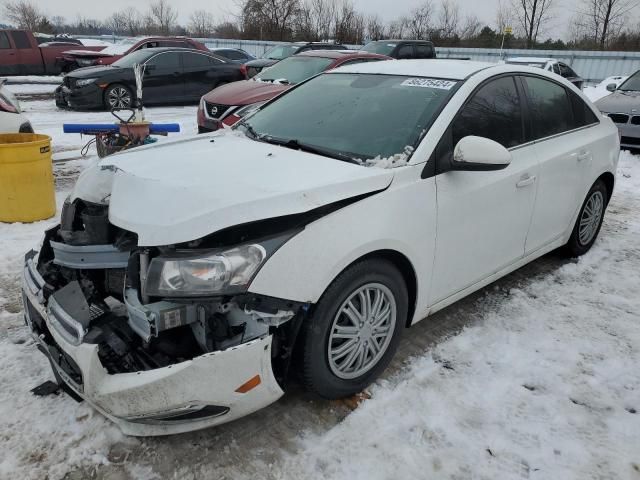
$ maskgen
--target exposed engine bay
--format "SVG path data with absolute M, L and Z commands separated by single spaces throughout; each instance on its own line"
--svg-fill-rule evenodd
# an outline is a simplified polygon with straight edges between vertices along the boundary
M 311 305 L 252 294 L 240 289 L 235 293 L 222 295 L 162 296 L 147 288 L 150 270 L 155 259 L 173 255 L 181 258 L 196 249 L 220 249 L 230 247 L 283 230 L 281 225 L 271 221 L 269 225 L 245 226 L 225 231 L 187 244 L 162 247 L 139 247 L 136 235 L 109 223 L 107 206 L 79 200 L 65 202 L 60 225 L 47 231 L 35 268 L 44 280 L 43 295 L 51 323 L 66 340 L 75 345 L 83 343 L 97 344 L 100 361 L 109 374 L 146 371 L 189 360 L 204 354 L 229 349 L 269 334 L 273 335 L 272 364 L 276 378 L 281 385 L 286 378 L 295 339 Z

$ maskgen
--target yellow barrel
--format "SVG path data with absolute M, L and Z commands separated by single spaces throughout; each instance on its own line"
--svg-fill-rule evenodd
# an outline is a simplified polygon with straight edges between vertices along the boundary
M 26 133 L 0 134 L 0 222 L 31 222 L 48 218 L 54 215 L 56 210 L 54 181 L 52 169 L 51 148 L 51 138 L 46 135 Z

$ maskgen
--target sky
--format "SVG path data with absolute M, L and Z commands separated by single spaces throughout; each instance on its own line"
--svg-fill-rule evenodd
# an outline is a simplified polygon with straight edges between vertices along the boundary
M 130 0 L 93 1 L 81 0 L 36 0 L 36 4 L 40 5 L 50 16 L 59 15 L 72 19 L 79 15 L 91 18 L 102 19 L 110 15 L 118 8 L 123 9 L 137 3 Z M 179 11 L 179 21 L 182 25 L 187 23 L 191 12 L 198 9 L 205 9 L 213 13 L 218 21 L 231 17 L 237 10 L 237 0 L 169 0 Z M 421 0 L 353 0 L 354 4 L 359 11 L 369 14 L 376 13 L 385 21 L 396 19 L 420 4 Z M 499 0 L 457 0 L 462 13 L 474 14 L 485 24 L 494 25 Z M 561 38 L 568 29 L 566 26 L 571 16 L 570 9 L 566 7 L 567 3 L 577 3 L 577 0 L 556 1 L 557 5 L 554 14 L 554 20 L 546 36 Z M 139 0 L 136 7 L 143 12 L 151 0 Z M 433 0 L 436 5 L 439 0 Z

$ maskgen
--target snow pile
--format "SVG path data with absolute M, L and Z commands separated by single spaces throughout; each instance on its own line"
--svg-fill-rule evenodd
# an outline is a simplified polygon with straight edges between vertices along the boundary
M 628 76 L 612 76 L 605 79 L 596 86 L 587 86 L 583 88 L 583 93 L 593 102 L 594 102 L 610 94 L 611 93 L 606 88 L 607 85 L 614 83 L 618 86 L 628 78 Z
M 622 153 L 619 182 L 603 231 L 592 252 L 577 261 L 568 263 L 552 273 L 508 292 L 492 293 L 478 303 L 479 326 L 471 327 L 416 360 L 397 378 L 379 383 L 372 389 L 373 399 L 366 402 L 342 423 L 323 435 L 309 434 L 302 442 L 301 450 L 279 469 L 281 478 L 374 479 L 407 478 L 476 479 L 584 479 L 588 478 L 631 479 L 640 476 L 640 271 L 640 219 L 636 213 L 640 210 L 640 158 Z
M 398 153 L 390 157 L 386 157 L 384 158 L 379 155 L 371 159 L 368 159 L 364 161 L 360 160 L 363 165 L 368 167 L 385 168 L 393 168 L 407 165 L 408 162 L 414 150 L 413 146 L 405 146 L 403 153 Z

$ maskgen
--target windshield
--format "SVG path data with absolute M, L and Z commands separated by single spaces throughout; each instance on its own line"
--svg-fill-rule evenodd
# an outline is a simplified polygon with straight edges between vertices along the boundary
M 411 152 L 435 119 L 440 108 L 457 82 L 453 81 L 390 75 L 346 74 L 323 74 L 290 91 L 245 120 L 245 128 L 250 135 L 266 141 L 277 139 L 280 143 L 291 142 L 333 152 L 358 160 L 402 158 L 405 165 Z
M 294 54 L 297 48 L 298 47 L 287 45 L 279 45 L 267 51 L 261 58 L 267 59 L 280 60 L 288 57 Z
M 371 53 L 375 53 L 385 55 L 389 55 L 393 50 L 397 44 L 393 43 L 383 42 L 371 42 L 364 46 L 361 50 Z
M 150 52 L 149 49 L 142 49 L 131 53 L 118 60 L 111 65 L 122 68 L 131 68 L 135 64 L 139 64 L 143 63 L 151 56 L 153 52 Z
M 263 81 L 285 80 L 291 84 L 298 83 L 325 70 L 333 61 L 332 59 L 317 57 L 303 57 L 293 56 L 283 60 L 275 65 L 264 70 L 259 74 L 253 77 Z
M 624 91 L 640 91 L 640 71 L 639 71 L 629 77 L 624 83 L 622 83 L 618 89 Z

